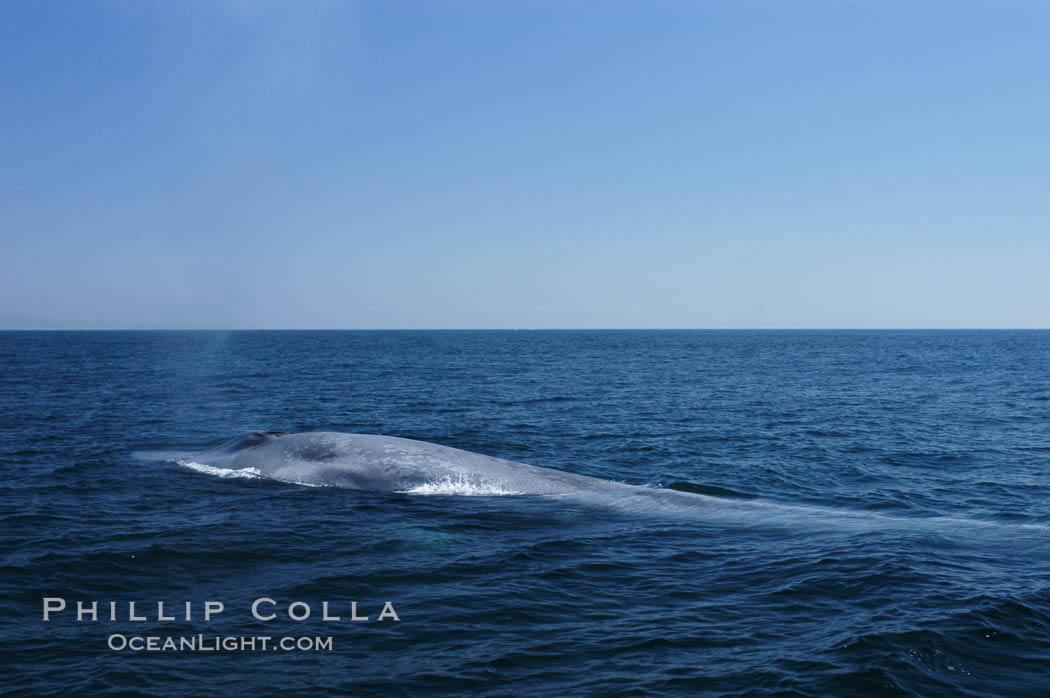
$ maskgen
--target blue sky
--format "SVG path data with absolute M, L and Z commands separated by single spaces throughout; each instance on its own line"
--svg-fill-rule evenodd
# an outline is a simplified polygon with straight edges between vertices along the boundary
M 25 2 L 0 3 L 0 328 L 929 328 L 1050 326 L 1050 4 L 998 2 L 283 2 Z

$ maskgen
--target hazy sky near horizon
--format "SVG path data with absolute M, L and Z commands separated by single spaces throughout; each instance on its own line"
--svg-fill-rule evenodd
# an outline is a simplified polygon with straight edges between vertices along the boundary
M 1050 4 L 1035 2 L 729 2 L 164 2 L 27 0 L 0 3 L 0 328 L 932 328 L 1050 327 Z

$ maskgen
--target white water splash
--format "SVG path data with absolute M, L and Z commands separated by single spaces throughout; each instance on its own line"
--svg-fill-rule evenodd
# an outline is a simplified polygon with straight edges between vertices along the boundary
M 226 478 L 262 478 L 261 472 L 256 468 L 251 467 L 240 469 L 235 469 L 221 468 L 195 462 L 176 459 L 175 462 L 180 465 L 202 473 L 214 476 Z
M 443 495 L 476 496 L 509 496 L 523 494 L 520 492 L 505 490 L 497 485 L 481 484 L 473 483 L 463 478 L 454 479 L 450 476 L 446 476 L 443 480 L 425 483 L 409 489 L 397 491 L 404 494 Z

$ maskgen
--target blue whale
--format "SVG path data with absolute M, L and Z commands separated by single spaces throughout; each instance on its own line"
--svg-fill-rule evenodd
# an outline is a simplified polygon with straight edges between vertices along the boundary
M 420 494 L 504 495 L 537 495 L 645 515 L 655 514 L 747 526 L 805 526 L 839 531 L 881 528 L 938 530 L 945 533 L 966 530 L 970 536 L 983 529 L 991 536 L 1001 536 L 1005 523 L 946 517 L 920 518 L 896 517 L 872 512 L 780 503 L 760 499 L 743 501 L 680 490 L 638 486 L 510 461 L 427 442 L 387 436 L 329 432 L 287 433 L 270 431 L 248 431 L 206 451 L 183 457 L 178 462 L 215 474 L 260 477 L 302 485 L 340 487 L 366 491 Z M 1014 533 L 1029 529 L 1045 536 L 1047 525 L 1009 526 Z
M 366 491 L 411 492 L 446 491 L 450 493 L 559 495 L 592 492 L 615 492 L 626 495 L 653 492 L 647 488 L 515 462 L 427 442 L 387 436 L 325 432 L 290 434 L 268 431 L 248 431 L 214 448 L 188 457 L 185 461 L 233 471 L 243 471 L 274 480 L 306 485 L 341 487 Z

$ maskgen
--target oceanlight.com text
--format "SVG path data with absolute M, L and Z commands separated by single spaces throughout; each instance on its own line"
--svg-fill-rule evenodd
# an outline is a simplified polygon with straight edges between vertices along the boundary
M 288 651 L 333 651 L 333 641 L 331 636 L 302 636 L 296 637 L 248 636 L 192 635 L 175 636 L 169 635 L 134 635 L 112 634 L 107 638 L 107 646 L 114 651 L 149 652 L 179 651 L 186 652 Z

